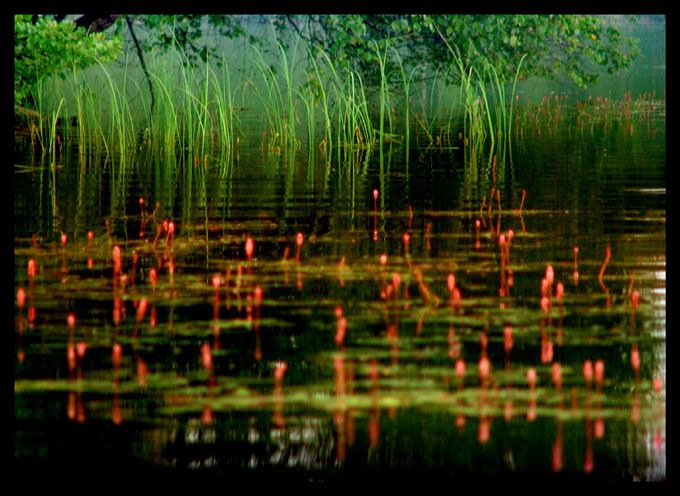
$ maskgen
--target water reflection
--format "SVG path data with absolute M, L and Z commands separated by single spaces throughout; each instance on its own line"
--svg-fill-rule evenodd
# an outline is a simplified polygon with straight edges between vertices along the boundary
M 17 218 L 15 249 L 16 312 L 15 415 L 18 421 L 15 457 L 29 462 L 62 450 L 61 422 L 97 432 L 97 443 L 76 437 L 69 454 L 83 450 L 94 460 L 106 458 L 108 450 L 153 466 L 252 474 L 285 469 L 290 477 L 327 479 L 386 473 L 440 477 L 548 474 L 577 474 L 606 479 L 665 479 L 665 153 L 660 132 L 634 144 L 600 132 L 585 142 L 557 129 L 516 141 L 512 163 L 480 165 L 480 174 L 472 175 L 456 153 L 413 148 L 407 176 L 404 162 L 367 161 L 354 173 L 320 158 L 310 183 L 308 167 L 267 167 L 256 150 L 244 150 L 231 178 L 212 176 L 209 168 L 176 188 L 146 167 L 128 173 L 112 201 L 97 205 L 83 197 L 72 215 L 68 197 L 61 197 L 50 217 L 23 215 Z M 32 189 L 37 171 L 16 178 L 18 204 L 31 204 L 42 192 Z M 74 178 L 68 167 L 59 173 L 87 192 L 100 176 Z M 49 438 L 47 453 L 35 447 Z M 291 180 L 288 168 L 306 180 Z M 258 157 L 246 168 L 249 152 Z

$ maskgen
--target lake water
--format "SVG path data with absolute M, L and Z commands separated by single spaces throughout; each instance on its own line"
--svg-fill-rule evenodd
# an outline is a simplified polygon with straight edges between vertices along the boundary
M 14 172 L 14 295 L 22 287 L 26 303 L 15 305 L 14 358 L 14 457 L 27 475 L 37 467 L 65 475 L 76 469 L 104 475 L 120 469 L 179 474 L 211 474 L 249 480 L 341 481 L 384 478 L 431 481 L 457 478 L 627 480 L 666 479 L 666 191 L 665 102 L 656 102 L 632 134 L 601 123 L 577 124 L 573 107 L 558 121 L 519 132 L 512 142 L 512 156 L 494 167 L 486 159 L 472 167 L 457 139 L 441 148 L 414 141 L 409 148 L 387 143 L 367 161 L 325 160 L 319 148 L 294 152 L 294 163 L 255 144 L 243 147 L 231 170 L 180 164 L 175 170 L 148 156 L 124 170 L 113 164 L 79 167 L 76 159 L 54 172 L 31 164 L 30 154 Z M 554 276 L 542 303 L 542 280 L 551 266 Z M 29 278 L 29 259 L 35 262 L 35 275 Z

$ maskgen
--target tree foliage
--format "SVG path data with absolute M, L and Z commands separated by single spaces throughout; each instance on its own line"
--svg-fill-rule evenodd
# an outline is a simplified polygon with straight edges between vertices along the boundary
M 196 15 L 139 15 L 126 17 L 130 31 L 139 27 L 139 57 L 151 50 L 178 49 L 184 63 L 191 65 L 213 54 L 219 56 L 221 47 L 214 39 L 248 37 L 248 42 L 262 46 L 275 34 L 284 46 L 296 38 L 304 40 L 313 51 L 322 50 L 332 59 L 360 72 L 369 81 L 379 79 L 376 43 L 383 49 L 387 40 L 399 54 L 400 62 L 409 67 L 421 66 L 435 69 L 449 66 L 453 59 L 446 43 L 456 48 L 467 69 L 481 69 L 486 60 L 490 62 L 502 81 L 513 77 L 523 56 L 522 77 L 537 76 L 551 79 L 566 77 L 582 87 L 595 82 L 604 69 L 610 73 L 626 68 L 638 54 L 637 40 L 627 38 L 602 16 L 581 15 L 260 15 L 256 16 Z M 20 15 L 15 17 L 15 102 L 24 102 L 40 76 L 63 75 L 66 68 L 89 66 L 95 59 L 110 60 L 120 53 L 120 37 L 125 26 L 120 16 L 82 16 L 74 22 L 62 16 L 32 16 Z M 396 64 L 394 51 L 389 50 L 385 61 L 389 68 Z M 118 27 L 107 35 L 99 31 L 115 22 Z M 251 28 L 258 23 L 266 28 L 256 32 Z M 212 33 L 212 43 L 203 35 Z
M 423 64 L 433 68 L 441 67 L 451 63 L 451 55 L 443 38 L 458 49 L 468 68 L 473 67 L 479 70 L 484 59 L 490 61 L 501 78 L 506 80 L 514 76 L 520 59 L 526 54 L 522 69 L 523 76 L 537 76 L 552 79 L 566 76 L 581 87 L 594 83 L 603 69 L 611 73 L 626 68 L 639 53 L 636 40 L 624 37 L 619 29 L 606 23 L 602 16 L 582 15 L 316 15 L 293 16 L 275 16 L 273 21 L 282 37 L 292 32 L 306 40 L 310 45 L 326 51 L 334 60 L 347 61 L 350 65 L 366 74 L 374 73 L 378 63 L 372 42 L 384 43 L 388 38 L 392 45 L 398 47 L 401 59 L 412 66 Z
M 40 78 L 54 76 L 65 77 L 68 71 L 74 68 L 81 69 L 96 63 L 96 59 L 103 61 L 114 59 L 121 53 L 121 40 L 119 36 L 109 37 L 102 32 L 90 33 L 85 26 L 79 26 L 71 20 L 64 20 L 60 22 L 53 18 L 44 16 L 18 15 L 15 18 L 15 55 L 14 60 L 15 104 L 22 105 L 31 100 L 33 91 Z
M 140 41 L 143 51 L 158 50 L 164 51 L 172 47 L 178 48 L 181 52 L 183 63 L 190 65 L 195 64 L 207 56 L 213 55 L 219 52 L 219 45 L 213 40 L 223 38 L 231 39 L 247 35 L 238 16 L 213 15 L 145 15 L 143 16 L 134 16 L 135 24 L 139 26 L 144 34 Z M 213 35 L 210 41 L 205 35 L 209 33 Z

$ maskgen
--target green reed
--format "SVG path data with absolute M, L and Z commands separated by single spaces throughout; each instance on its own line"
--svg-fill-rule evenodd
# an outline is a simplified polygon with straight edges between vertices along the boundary
M 337 67 L 326 52 L 320 51 L 320 55 L 325 62 L 325 68 L 329 77 L 329 91 L 324 93 L 329 95 L 329 100 L 331 101 L 330 110 L 325 109 L 327 119 L 333 113 L 335 114 L 336 130 L 336 137 L 338 152 L 338 158 L 341 159 L 341 151 L 353 153 L 359 148 L 365 148 L 369 150 L 373 147 L 375 136 L 369 113 L 369 107 L 363 82 L 358 72 L 350 69 L 348 65 L 341 68 Z
M 379 99 L 380 103 L 379 126 L 379 136 L 381 145 L 385 139 L 384 120 L 386 107 L 388 110 L 388 118 L 389 116 L 388 85 L 386 69 L 387 48 L 389 44 L 389 40 L 385 42 L 385 50 L 381 55 L 381 51 L 377 42 L 374 42 L 375 49 L 379 64 L 380 74 L 380 84 Z M 391 130 L 391 117 L 390 119 L 390 132 Z
M 414 74 L 423 67 L 420 65 L 416 65 L 407 76 L 406 71 L 401 58 L 397 49 L 393 47 L 392 48 L 394 55 L 399 67 L 400 71 L 404 97 L 403 103 L 404 111 L 404 141 L 406 148 L 406 157 L 408 157 L 408 151 L 410 143 L 410 125 L 411 103 L 411 85 L 413 81 Z
M 75 135 L 81 163 L 85 162 L 84 150 L 105 150 L 108 156 L 115 152 L 123 166 L 130 161 L 131 151 L 148 146 L 173 169 L 183 162 L 192 166 L 218 164 L 222 174 L 229 172 L 238 142 L 238 119 L 234 105 L 240 90 L 243 97 L 250 95 L 261 105 L 270 152 L 286 150 L 291 163 L 301 144 L 296 132 L 298 126 L 306 128 L 307 146 L 311 149 L 316 146 L 317 116 L 322 115 L 323 137 L 318 145 L 327 158 L 333 156 L 336 146 L 338 162 L 356 164 L 368 160 L 377 140 L 395 142 L 395 131 L 404 133 L 407 153 L 412 131 L 411 118 L 415 119 L 416 136 L 421 129 L 431 145 L 444 146 L 453 126 L 462 125 L 467 159 L 476 162 L 487 150 L 498 153 L 502 161 L 507 154 L 513 118 L 513 101 L 492 65 L 488 62 L 478 71 L 468 66 L 459 53 L 446 43 L 453 57 L 453 63 L 434 69 L 427 82 L 422 64 L 407 70 L 393 41 L 372 42 L 378 62 L 377 99 L 369 101 L 363 79 L 359 72 L 333 59 L 323 49 L 313 49 L 298 37 L 290 50 L 285 49 L 281 41 L 273 39 L 271 58 L 253 44 L 248 47 L 252 54 L 252 66 L 240 74 L 242 82 L 232 87 L 233 68 L 223 55 L 219 70 L 206 56 L 198 67 L 188 65 L 181 47 L 177 44 L 164 56 L 152 56 L 148 71 L 133 76 L 125 59 L 121 76 L 114 76 L 110 66 L 97 61 L 97 75 L 103 75 L 104 87 L 97 89 L 75 70 L 71 76 L 76 123 Z M 396 128 L 391 99 L 403 93 L 403 130 Z M 296 64 L 299 48 L 308 56 L 302 83 Z M 41 121 L 36 133 L 44 148 L 49 148 L 47 127 Z M 423 73 L 422 91 L 414 91 L 421 69 Z M 448 84 L 453 72 L 459 81 L 457 85 Z M 149 105 L 150 91 L 155 95 L 155 105 Z M 519 70 L 511 90 L 514 97 Z M 150 89 L 143 83 L 148 76 Z
M 309 46 L 305 45 L 306 50 L 307 48 L 308 58 L 312 65 L 313 73 L 308 74 L 306 86 L 309 87 L 308 98 L 313 98 L 313 102 L 321 102 L 321 108 L 324 118 L 324 127 L 325 135 L 321 145 L 325 150 L 331 146 L 332 140 L 332 132 L 330 112 L 328 95 L 324 87 L 323 81 L 317 61 L 317 56 L 313 54 Z M 323 52 L 319 48 L 317 52 Z M 313 144 L 310 140 L 310 148 Z M 327 150 L 329 156 L 331 151 Z
M 59 136 L 57 134 L 57 124 L 59 120 L 59 115 L 64 102 L 63 98 L 59 100 L 59 104 L 56 110 L 52 112 L 50 121 L 49 130 L 49 149 L 50 163 L 52 170 L 55 170 L 57 163 L 56 155 L 57 153 L 58 140 Z
M 40 147 L 41 157 L 49 159 L 51 165 L 56 164 L 56 150 L 58 145 L 62 143 L 62 138 L 59 132 L 63 126 L 58 125 L 63 118 L 63 114 L 62 110 L 66 107 L 67 102 L 66 98 L 67 92 L 64 91 L 62 86 L 55 83 L 61 82 L 55 78 L 46 79 L 40 78 L 32 94 L 35 102 L 35 110 L 36 114 L 35 123 L 31 128 L 31 132 L 32 140 L 37 140 Z
M 222 172 L 230 168 L 232 161 L 233 153 L 235 146 L 235 132 L 234 113 L 233 96 L 231 86 L 231 79 L 227 62 L 223 56 L 221 78 L 213 70 L 211 72 L 216 112 L 216 125 L 218 132 L 218 139 L 220 146 L 221 163 L 223 163 Z
M 103 73 L 108 83 L 109 95 L 109 109 L 110 121 L 109 130 L 111 143 L 116 145 L 111 147 L 118 150 L 120 164 L 123 168 L 126 164 L 128 148 L 134 144 L 135 128 L 129 105 L 126 99 L 125 84 L 121 90 L 114 80 L 104 64 L 98 58 L 96 61 Z
M 168 80 L 167 73 L 159 75 L 151 71 L 150 76 L 153 78 L 156 98 L 156 103 L 149 124 L 149 138 L 152 144 L 152 147 L 156 149 L 158 153 L 167 158 L 176 156 L 176 147 L 178 146 L 180 136 L 178 115 L 171 86 Z
M 259 73 L 266 95 L 262 94 L 259 87 L 251 82 L 253 88 L 263 106 L 270 129 L 270 149 L 274 149 L 279 144 L 293 148 L 298 144 L 295 132 L 295 101 L 294 96 L 296 92 L 294 86 L 292 69 L 295 65 L 295 60 L 297 52 L 297 42 L 294 48 L 292 58 L 290 62 L 283 46 L 279 41 L 275 39 L 275 46 L 277 51 L 279 66 L 282 72 L 282 80 L 280 81 L 272 67 L 266 61 L 261 51 L 252 45 L 252 49 L 256 52 L 255 66 Z
M 308 141 L 310 150 L 313 150 L 314 135 L 315 127 L 315 108 L 314 95 L 309 87 L 307 87 L 300 90 L 295 90 L 295 92 L 304 105 L 306 114 L 306 122 Z
M 443 68 L 438 67 L 434 69 L 428 84 L 425 69 L 423 69 L 422 77 L 421 90 L 415 92 L 416 98 L 416 103 L 419 104 L 419 112 L 413 112 L 414 119 L 419 126 L 417 129 L 425 133 L 428 141 L 428 146 L 435 144 L 442 146 L 442 132 L 435 136 L 435 128 L 437 124 L 442 122 L 442 109 L 449 107 L 448 117 L 446 126 L 449 130 L 452 125 L 452 120 L 455 114 L 455 106 L 451 104 L 452 95 L 448 94 L 452 86 L 446 82 L 452 68 L 447 66 Z

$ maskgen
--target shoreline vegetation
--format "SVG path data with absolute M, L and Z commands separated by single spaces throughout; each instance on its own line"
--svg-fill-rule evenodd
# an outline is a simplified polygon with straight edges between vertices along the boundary
M 173 164 L 214 165 L 227 175 L 245 142 L 257 138 L 266 152 L 292 161 L 305 145 L 310 156 L 318 152 L 328 160 L 336 156 L 340 163 L 355 164 L 359 160 L 366 161 L 387 144 L 403 144 L 408 149 L 415 136 L 418 145 L 463 151 L 466 165 L 504 163 L 511 160 L 512 137 L 529 133 L 528 127 L 552 124 L 568 113 L 576 113 L 575 126 L 580 134 L 591 133 L 601 121 L 607 133 L 616 127 L 632 135 L 653 110 L 665 107 L 665 95 L 637 95 L 626 93 L 619 103 L 596 97 L 586 102 L 569 102 L 567 96 L 545 97 L 542 102 L 520 106 L 517 86 L 529 57 L 524 53 L 509 79 L 500 74 L 492 60 L 482 58 L 473 65 L 439 28 L 435 29 L 452 62 L 434 70 L 424 64 L 412 66 L 402 59 L 398 45 L 388 38 L 370 44 L 377 61 L 377 81 L 367 82 L 365 74 L 318 46 L 314 47 L 299 35 L 283 43 L 272 26 L 273 49 L 266 52 L 254 43 L 245 45 L 242 62 L 231 61 L 223 54 L 216 64 L 207 56 L 195 64 L 182 63 L 190 58 L 175 38 L 170 51 L 147 53 L 140 69 L 133 54 L 126 52 L 121 69 L 92 54 L 85 70 L 74 61 L 66 77 L 40 77 L 29 95 L 36 108 L 15 107 L 15 137 L 30 148 L 30 155 L 54 167 L 70 152 L 78 156 L 80 165 L 115 162 L 126 168 L 143 149 Z M 262 121 L 261 134 L 244 132 L 243 121 Z

